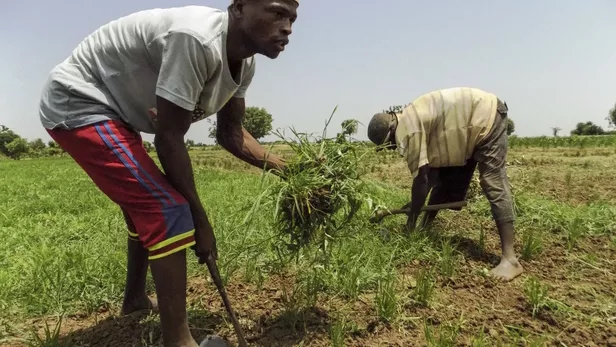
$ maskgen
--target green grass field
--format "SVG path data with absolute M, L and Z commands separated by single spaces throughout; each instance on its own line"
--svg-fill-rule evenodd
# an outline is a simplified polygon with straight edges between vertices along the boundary
M 219 265 L 235 309 L 251 345 L 258 346 L 604 346 L 616 344 L 616 154 L 613 147 L 542 148 L 525 145 L 512 148 L 508 160 L 518 217 L 516 249 L 526 273 L 510 283 L 497 283 L 485 274 L 498 262 L 499 244 L 487 201 L 476 188 L 463 212 L 441 212 L 433 229 L 405 236 L 400 229 L 405 220 L 402 216 L 386 218 L 380 225 L 369 224 L 370 209 L 366 206 L 330 244 L 331 254 L 326 267 L 310 263 L 310 253 L 292 261 L 278 253 L 273 209 L 267 206 L 259 209 L 259 214 L 246 221 L 253 202 L 270 178 L 263 179 L 259 171 L 213 147 L 191 151 L 199 193 L 214 226 L 219 249 Z M 0 161 L 0 300 L 0 346 L 158 346 L 160 335 L 156 315 L 124 317 L 118 315 L 123 292 L 126 257 L 126 231 L 120 210 L 98 190 L 70 158 L 44 158 L 32 160 Z M 215 332 L 235 342 L 233 330 L 206 268 L 189 252 L 189 316 L 196 339 Z M 411 181 L 403 160 L 392 154 L 370 154 L 364 161 L 373 202 L 395 209 L 409 200 Z M 282 146 L 276 150 L 289 155 Z

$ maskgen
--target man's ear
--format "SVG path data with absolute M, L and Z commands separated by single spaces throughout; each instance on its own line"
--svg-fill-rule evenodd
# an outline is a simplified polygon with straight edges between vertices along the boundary
M 395 132 L 396 129 L 398 124 L 398 120 L 396 115 L 392 114 L 391 117 L 392 115 L 389 125 L 389 129 L 391 132 Z
M 241 18 L 243 14 L 243 7 L 245 4 L 245 0 L 233 0 L 233 3 L 230 8 L 232 15 L 236 18 Z

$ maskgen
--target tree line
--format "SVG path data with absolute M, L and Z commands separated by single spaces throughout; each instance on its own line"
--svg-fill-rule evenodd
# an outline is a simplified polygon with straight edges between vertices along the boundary
M 54 156 L 62 154 L 64 151 L 53 140 L 48 142 L 47 144 L 40 138 L 30 141 L 20 136 L 10 129 L 3 125 L 0 125 L 0 154 L 12 159 L 20 159 L 27 156 L 32 157 Z
M 30 141 L 20 136 L 4 125 L 0 125 L 0 154 L 11 159 L 20 159 L 26 157 L 36 158 L 62 155 L 64 152 L 53 140 L 46 143 L 40 138 Z M 272 129 L 273 117 L 264 107 L 247 107 L 243 124 L 244 128 L 257 140 L 261 139 L 271 133 Z M 579 122 L 574 129 L 570 131 L 571 136 L 590 135 L 616 135 L 616 130 L 605 131 L 601 126 L 589 121 L 587 122 Z M 336 135 L 336 141 L 347 141 L 352 140 L 352 136 L 357 133 L 359 122 L 354 119 L 347 119 L 341 123 L 342 131 Z M 610 110 L 606 119 L 610 128 L 616 128 L 616 104 Z M 207 120 L 211 125 L 208 136 L 216 142 L 216 121 Z M 204 143 L 197 143 L 193 140 L 187 138 L 186 143 L 187 148 L 206 147 Z M 406 105 L 393 105 L 382 112 L 401 112 Z M 507 134 L 511 136 L 515 131 L 515 122 L 508 117 Z M 148 141 L 144 141 L 144 147 L 150 153 L 155 150 L 154 145 Z M 552 136 L 557 137 L 561 127 L 552 127 Z
M 0 125 L 0 154 L 6 157 L 17 160 L 26 157 L 34 158 L 43 157 L 58 156 L 65 153 L 53 140 L 46 143 L 40 138 L 30 141 L 20 136 L 4 125 Z M 259 107 L 246 107 L 243 123 L 244 128 L 257 140 L 261 139 L 271 133 L 272 129 L 273 117 L 265 108 Z M 351 136 L 357 132 L 359 122 L 353 119 L 349 119 L 342 122 L 342 132 L 337 135 L 337 140 L 342 141 L 349 140 Z M 208 136 L 217 144 L 216 135 L 216 122 L 208 118 L 207 120 L 211 125 Z M 186 139 L 185 143 L 187 148 L 196 148 L 209 146 L 202 143 L 197 143 L 191 139 Z M 148 141 L 143 141 L 144 148 L 149 152 L 155 151 L 154 145 Z

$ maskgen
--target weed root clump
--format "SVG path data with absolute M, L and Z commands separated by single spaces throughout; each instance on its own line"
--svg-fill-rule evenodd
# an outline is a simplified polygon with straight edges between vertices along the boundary
M 359 169 L 359 146 L 350 142 L 325 138 L 329 118 L 321 137 L 312 138 L 308 135 L 292 131 L 294 139 L 287 139 L 279 132 L 275 133 L 294 151 L 293 155 L 287 162 L 287 166 L 284 172 L 276 172 L 281 179 L 268 188 L 265 194 L 275 206 L 277 229 L 286 237 L 290 250 L 296 250 L 312 242 L 326 242 L 353 217 L 361 206 L 363 199 L 361 173 Z

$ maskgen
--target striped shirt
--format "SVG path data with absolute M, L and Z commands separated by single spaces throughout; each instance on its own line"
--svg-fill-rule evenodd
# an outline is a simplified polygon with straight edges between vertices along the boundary
M 434 168 L 465 165 L 467 160 L 471 158 L 475 147 L 484 139 L 491 129 L 497 109 L 497 99 L 496 95 L 474 88 L 451 88 L 431 92 L 421 96 L 403 109 L 402 113 L 398 115 L 398 124 L 395 135 L 399 153 L 406 158 L 408 167 L 414 179 L 417 175 L 419 168 L 425 165 Z

